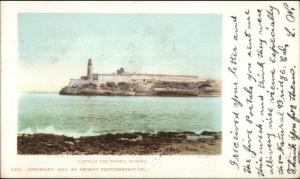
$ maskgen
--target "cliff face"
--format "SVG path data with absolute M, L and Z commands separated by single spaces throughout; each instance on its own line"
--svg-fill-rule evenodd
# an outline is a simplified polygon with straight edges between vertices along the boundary
M 208 96 L 221 95 L 221 83 L 217 81 L 196 82 L 183 82 L 160 81 L 156 82 L 134 83 L 118 82 L 120 83 L 109 82 L 97 86 L 91 83 L 86 85 L 74 86 L 73 87 L 67 86 L 60 90 L 59 94 L 64 95 L 103 95 L 107 96 L 111 95 L 124 96 Z

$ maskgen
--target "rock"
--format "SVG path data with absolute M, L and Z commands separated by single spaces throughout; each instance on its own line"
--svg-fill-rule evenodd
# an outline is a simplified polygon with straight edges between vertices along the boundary
M 45 134 L 37 134 L 17 135 L 17 148 L 18 154 L 44 154 L 48 155 L 67 154 L 75 155 L 100 154 L 111 154 L 115 155 L 130 154 L 136 155 L 140 154 L 185 154 L 186 151 L 189 154 L 200 154 L 207 153 L 214 154 L 220 152 L 221 144 L 220 139 L 217 139 L 213 136 L 196 134 L 191 132 L 159 132 L 156 134 L 133 132 L 135 133 L 127 133 L 107 134 L 95 136 L 86 136 L 74 139 L 74 138 L 61 135 Z M 208 151 L 204 151 L 204 146 L 208 147 Z M 221 139 L 221 133 L 217 133 L 219 134 Z
M 208 131 L 204 131 L 200 134 L 203 135 L 216 135 L 218 133 L 216 132 Z
M 198 141 L 203 140 L 214 139 L 214 137 L 212 136 L 198 135 L 188 135 L 186 136 L 187 140 L 200 140 Z
M 129 140 L 132 141 L 139 141 L 143 140 L 143 137 L 142 136 L 138 136 L 137 138 Z
M 199 85 L 202 85 L 203 82 L 187 82 L 181 81 L 183 82 L 165 81 L 150 81 L 144 82 L 132 82 L 124 81 L 116 82 L 112 81 L 104 83 L 98 84 L 92 83 L 73 86 L 67 86 L 62 88 L 59 92 L 60 95 L 97 95 L 112 96 L 110 95 L 119 96 L 202 96 L 200 95 L 211 96 L 220 95 L 220 90 L 211 91 L 200 88 L 199 89 Z M 212 84 L 205 82 L 206 85 L 217 86 Z
M 70 145 L 74 145 L 74 143 L 70 141 L 65 141 L 65 143 Z

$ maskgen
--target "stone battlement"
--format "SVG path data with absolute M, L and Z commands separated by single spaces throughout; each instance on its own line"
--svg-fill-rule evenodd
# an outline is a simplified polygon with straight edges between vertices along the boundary
M 214 80 L 200 80 L 197 76 L 187 75 L 179 75 L 157 74 L 141 74 L 131 73 L 125 72 L 124 68 L 120 68 L 117 73 L 107 74 L 98 74 L 92 73 L 92 62 L 93 61 L 89 60 L 88 65 L 88 71 L 86 76 L 81 76 L 81 79 L 72 79 L 69 81 L 69 85 L 60 90 L 60 95 L 108 95 L 131 96 L 212 96 L 221 94 L 221 82 Z
M 158 74 L 141 74 L 131 73 L 125 72 L 125 68 L 121 68 L 117 70 L 117 73 L 107 74 L 98 74 L 92 73 L 92 61 L 90 58 L 88 62 L 88 67 L 87 76 L 83 76 L 82 75 L 80 79 L 71 79 L 69 83 L 69 87 L 79 86 L 87 84 L 91 84 L 91 83 L 97 86 L 101 86 L 99 85 L 109 82 L 119 83 L 118 82 L 134 83 L 138 82 L 145 83 L 161 81 L 183 82 L 200 82 L 205 80 L 199 80 L 197 76 L 189 75 L 180 75 Z

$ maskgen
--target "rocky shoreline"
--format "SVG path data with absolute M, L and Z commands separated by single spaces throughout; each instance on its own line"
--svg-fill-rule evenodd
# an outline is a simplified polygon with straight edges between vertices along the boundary
M 217 155 L 221 153 L 221 146 L 222 136 L 221 132 L 213 132 L 205 131 L 200 134 L 198 134 L 191 132 L 159 132 L 155 134 L 141 133 L 140 132 L 128 133 L 107 134 L 95 136 L 83 136 L 78 138 L 70 137 L 62 135 L 46 134 L 41 133 L 37 134 L 22 134 L 17 136 L 17 148 L 18 154 L 38 154 L 55 155 L 59 154 L 78 155 L 88 155 L 92 154 L 109 155 L 162 155 L 185 154 Z
M 93 96 L 97 95 L 108 96 L 221 96 L 221 86 L 220 82 L 213 81 L 213 82 L 208 81 L 203 83 L 189 82 L 153 82 L 137 83 L 119 82 L 117 83 L 113 82 L 109 82 L 102 84 L 99 86 L 91 82 L 91 83 L 73 86 L 66 86 L 59 91 L 59 95 L 84 95 L 89 96 L 87 95 Z

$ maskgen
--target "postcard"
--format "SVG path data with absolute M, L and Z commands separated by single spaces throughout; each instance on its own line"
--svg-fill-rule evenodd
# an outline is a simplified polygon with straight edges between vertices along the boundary
M 105 178 L 184 178 L 188 177 L 201 178 L 207 177 L 228 178 L 255 177 L 298 178 L 300 162 L 299 79 L 299 2 L 183 2 L 178 1 L 170 2 L 45 2 L 1 2 L 1 177 L 9 178 L 13 177 L 56 178 L 70 177 Z

